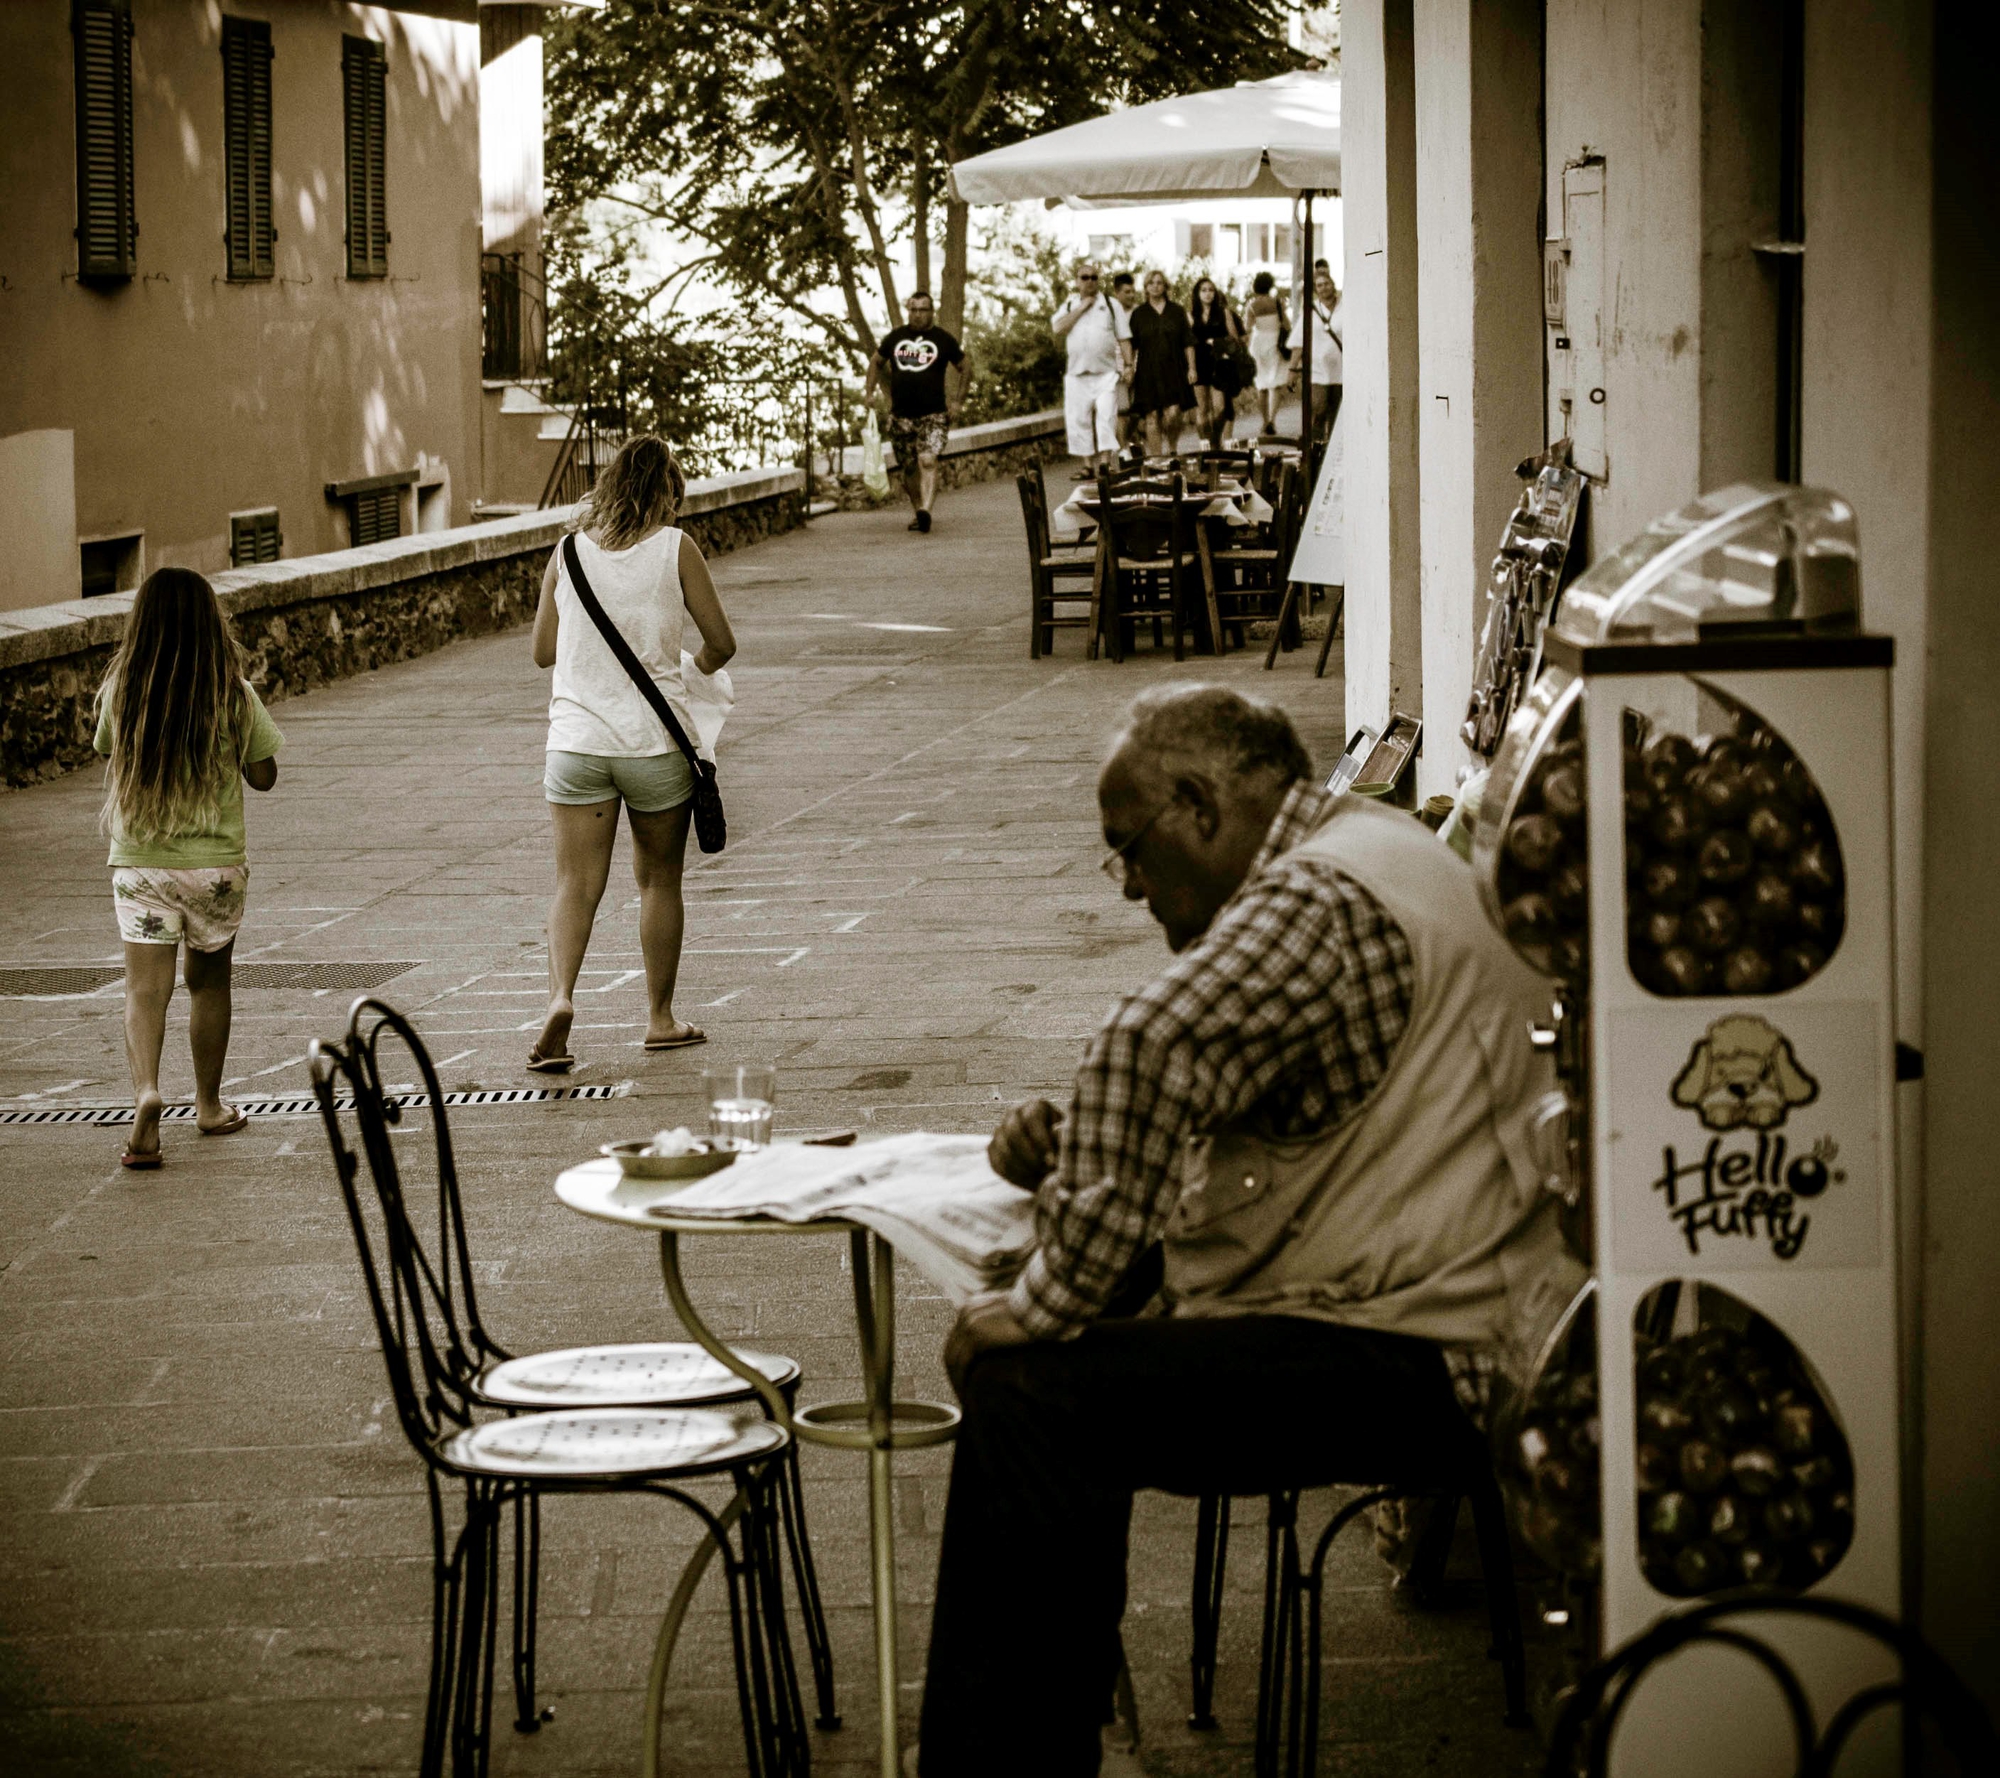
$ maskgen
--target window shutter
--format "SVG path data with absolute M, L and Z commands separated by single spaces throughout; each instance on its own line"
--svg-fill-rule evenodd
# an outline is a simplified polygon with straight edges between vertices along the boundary
M 343 37 L 343 90 L 345 129 L 346 210 L 348 274 L 349 278 L 386 277 L 389 236 L 386 225 L 385 161 L 386 119 L 386 55 L 382 44 L 370 39 Z
M 402 491 L 400 485 L 359 492 L 351 497 L 351 545 L 358 547 L 396 538 L 401 535 Z
M 224 63 L 226 216 L 229 278 L 258 279 L 272 277 L 274 231 L 271 193 L 272 131 L 271 74 L 272 48 L 268 23 L 224 17 L 222 50 Z
M 277 509 L 231 516 L 231 566 L 238 567 L 280 560 L 282 546 L 282 537 Z
M 87 280 L 130 279 L 136 270 L 136 223 L 134 197 L 133 106 L 131 47 L 132 25 L 128 0 L 72 0 L 72 28 L 74 41 L 79 278 Z

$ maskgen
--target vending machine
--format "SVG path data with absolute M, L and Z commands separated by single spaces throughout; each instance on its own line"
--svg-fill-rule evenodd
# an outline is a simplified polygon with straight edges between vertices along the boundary
M 1900 1615 L 1899 1349 L 1890 785 L 1890 640 L 1864 633 L 1853 510 L 1825 491 L 1775 485 L 1728 487 L 1660 519 L 1565 591 L 1543 640 L 1543 668 L 1500 743 L 1473 844 L 1488 910 L 1524 956 L 1553 979 L 1563 1099 L 1553 1108 L 1552 1181 L 1573 1198 L 1575 1237 L 1594 1275 L 1500 1432 L 1524 1536 L 1584 1592 L 1600 1650 L 1615 1649 L 1681 1603 L 1737 1590 L 1829 1594 Z M 1741 1650 L 1712 1643 L 1678 1652 L 1635 1692 L 1618 1729 L 1612 1768 L 1623 1774 L 1792 1772 L 1792 1727 L 1771 1675 Z M 1801 1680 L 1820 1724 L 1862 1688 L 1892 1677 L 1880 1652 L 1824 1623 L 1780 1617 L 1757 1628 Z M 1852 1747 L 1841 1773 L 1899 1770 L 1893 1720 L 1880 1719 Z

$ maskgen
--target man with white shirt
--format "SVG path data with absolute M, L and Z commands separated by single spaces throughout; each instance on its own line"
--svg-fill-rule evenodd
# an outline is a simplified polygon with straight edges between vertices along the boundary
M 1129 372 L 1132 359 L 1129 319 L 1124 309 L 1101 292 L 1101 274 L 1096 266 L 1084 261 L 1076 269 L 1076 293 L 1052 319 L 1053 333 L 1066 341 L 1065 412 L 1068 450 L 1087 464 L 1077 477 L 1081 480 L 1115 454 L 1119 377 Z

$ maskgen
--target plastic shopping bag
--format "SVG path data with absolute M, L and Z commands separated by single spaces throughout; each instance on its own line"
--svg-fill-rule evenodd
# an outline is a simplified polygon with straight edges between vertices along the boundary
M 887 495 L 890 485 L 884 461 L 883 445 L 876 413 L 871 409 L 865 414 L 862 436 L 862 481 L 869 493 L 878 498 Z
M 703 674 L 696 664 L 694 656 L 684 650 L 681 657 L 682 677 L 686 695 L 686 714 L 691 720 L 689 724 L 698 753 L 712 761 L 723 723 L 735 701 L 733 684 L 726 668 L 720 668 L 714 675 Z

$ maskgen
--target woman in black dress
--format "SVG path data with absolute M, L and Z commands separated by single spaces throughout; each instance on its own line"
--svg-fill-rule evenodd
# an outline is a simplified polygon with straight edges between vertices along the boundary
M 1195 343 L 1186 312 L 1168 297 L 1165 274 L 1155 270 L 1144 281 L 1144 298 L 1129 318 L 1135 358 L 1131 413 L 1145 422 L 1148 451 L 1157 456 L 1173 451 L 1179 443 L 1181 411 L 1197 378 Z
M 1243 338 L 1241 323 L 1213 279 L 1205 276 L 1196 283 L 1190 307 L 1190 326 L 1195 348 L 1197 424 L 1212 451 L 1221 448 L 1223 431 L 1233 413 L 1233 396 L 1240 384 L 1240 374 L 1230 346 Z

